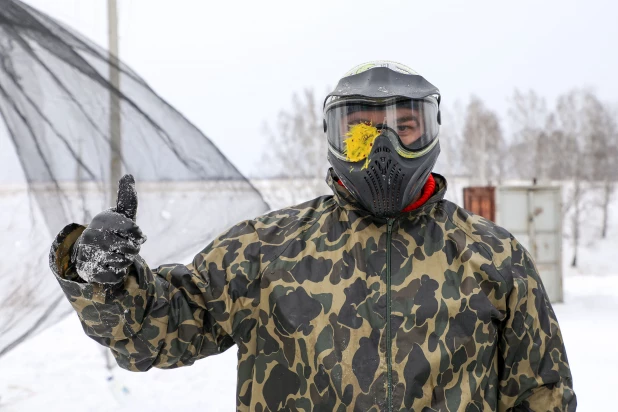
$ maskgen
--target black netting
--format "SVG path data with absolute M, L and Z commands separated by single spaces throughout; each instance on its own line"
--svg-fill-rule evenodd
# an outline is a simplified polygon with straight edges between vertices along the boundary
M 151 265 L 188 260 L 217 234 L 238 221 L 264 213 L 268 207 L 258 192 L 199 130 L 163 100 L 134 72 L 102 49 L 59 22 L 19 1 L 0 0 L 0 113 L 4 122 L 0 130 L 0 138 L 3 161 L 11 157 L 16 167 L 0 179 L 0 229 L 2 233 L 1 248 L 8 256 L 0 262 L 0 356 L 33 332 L 56 321 L 70 309 L 48 267 L 47 256 L 52 237 L 65 225 L 71 222 L 87 223 L 95 213 L 113 206 L 118 173 L 130 173 L 135 176 L 140 203 L 137 222 L 148 237 L 141 254 Z

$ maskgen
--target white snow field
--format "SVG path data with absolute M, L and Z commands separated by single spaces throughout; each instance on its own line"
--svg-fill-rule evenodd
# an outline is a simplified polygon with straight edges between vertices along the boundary
M 0 359 L 0 411 L 131 411 L 140 410 L 157 411 L 180 410 L 235 411 L 236 347 L 231 348 L 225 353 L 199 361 L 192 366 L 173 370 L 152 370 L 146 373 L 134 373 L 120 369 L 102 347 L 84 335 L 76 315 L 73 313 L 66 318 L 27 341 Z M 589 210 L 590 222 L 582 228 L 583 236 L 577 269 L 570 268 L 571 253 L 569 229 L 565 227 L 564 252 L 564 280 L 565 302 L 554 306 L 562 330 L 573 375 L 580 411 L 615 411 L 615 383 L 618 370 L 618 330 L 618 266 L 615 262 L 618 251 L 618 199 L 613 204 L 608 239 L 598 239 L 600 216 L 598 209 Z M 307 193 L 288 193 L 272 190 L 272 186 L 281 188 L 281 184 L 273 181 L 265 196 L 274 208 L 300 201 Z M 318 183 L 318 192 L 325 193 L 329 190 Z M 105 365 L 111 361 L 111 371 Z

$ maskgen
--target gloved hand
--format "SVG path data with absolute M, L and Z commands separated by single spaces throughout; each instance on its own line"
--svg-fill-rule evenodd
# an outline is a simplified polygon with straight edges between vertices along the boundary
M 130 266 L 139 252 L 140 246 L 147 240 L 135 222 L 137 207 L 137 195 L 133 176 L 127 174 L 122 177 L 119 183 L 117 203 L 116 207 L 102 212 L 95 216 L 90 224 L 81 235 L 75 244 L 72 257 L 78 275 L 85 281 L 106 284 L 115 284 L 123 280 Z

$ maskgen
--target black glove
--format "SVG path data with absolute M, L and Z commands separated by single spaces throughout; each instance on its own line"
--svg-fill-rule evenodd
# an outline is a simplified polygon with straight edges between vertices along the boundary
M 77 273 L 84 281 L 105 284 L 115 284 L 123 280 L 127 272 L 128 267 L 132 264 L 139 251 L 141 244 L 147 240 L 135 222 L 137 207 L 137 196 L 133 175 L 124 175 L 119 182 L 117 207 L 104 211 L 95 216 L 90 225 L 86 228 L 77 241 L 74 247 L 72 258 Z

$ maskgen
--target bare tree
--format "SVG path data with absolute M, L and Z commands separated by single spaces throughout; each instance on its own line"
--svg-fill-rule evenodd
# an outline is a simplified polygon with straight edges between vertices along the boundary
M 311 178 L 323 178 L 328 167 L 327 156 L 328 145 L 323 129 L 323 119 L 320 106 L 316 102 L 314 90 L 306 89 L 301 95 L 293 94 L 290 110 L 281 110 L 274 128 L 267 124 L 264 125 L 264 131 L 270 143 L 268 151 L 263 155 L 263 162 L 271 168 L 270 173 L 276 177 Z
M 602 208 L 602 215 L 601 238 L 606 238 L 609 218 L 609 207 L 615 187 L 615 181 L 618 171 L 618 130 L 615 115 L 607 104 L 603 103 L 590 93 L 587 97 L 586 116 L 590 121 L 590 132 L 589 141 L 587 145 L 590 167 L 591 177 L 594 183 L 601 186 L 602 193 L 597 203 Z
M 532 90 L 523 93 L 516 89 L 510 100 L 509 114 L 513 133 L 513 138 L 509 152 L 510 161 L 512 165 L 511 169 L 517 177 L 542 180 L 549 178 L 549 171 L 552 154 L 547 125 L 549 115 L 545 99 Z
M 559 97 L 556 110 L 556 119 L 561 130 L 560 136 L 563 140 L 556 148 L 556 153 L 563 165 L 562 169 L 563 177 L 570 178 L 573 182 L 573 186 L 568 195 L 565 207 L 565 211 L 572 209 L 571 228 L 573 255 L 571 263 L 573 267 L 577 266 L 578 249 L 581 241 L 581 233 L 580 228 L 586 207 L 590 207 L 588 203 L 584 202 L 584 198 L 589 191 L 593 175 L 592 168 L 591 143 L 595 138 L 595 134 L 598 130 L 597 117 L 594 111 L 597 100 L 592 91 L 574 90 Z
M 603 183 L 603 194 L 601 202 L 601 206 L 603 211 L 601 238 L 605 239 L 607 236 L 607 232 L 609 220 L 609 206 L 611 202 L 613 195 L 615 191 L 615 180 L 606 179 Z
M 610 107 L 606 104 L 605 109 L 604 122 L 607 132 L 607 145 L 605 149 L 605 162 L 606 168 L 603 172 L 603 194 L 602 201 L 603 217 L 601 237 L 606 239 L 609 222 L 609 206 L 616 188 L 616 182 L 618 179 L 618 110 L 614 107 Z
M 493 182 L 501 182 L 505 172 L 505 143 L 499 119 L 495 112 L 487 108 L 479 98 L 472 96 L 466 110 L 466 114 L 462 137 L 462 162 L 464 167 L 470 175 L 477 177 L 483 185 Z
M 547 153 L 540 157 L 539 161 L 544 163 L 544 170 L 548 178 L 554 180 L 561 180 L 571 178 L 573 173 L 572 170 L 573 165 L 565 160 L 568 156 L 569 159 L 576 149 L 575 142 L 571 137 L 566 135 L 559 123 L 558 116 L 554 111 L 548 114 L 545 125 L 545 132 L 541 135 L 547 142 L 543 145 L 548 147 Z

